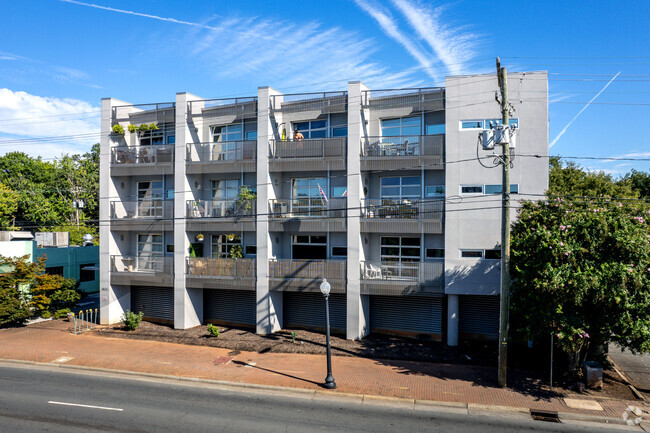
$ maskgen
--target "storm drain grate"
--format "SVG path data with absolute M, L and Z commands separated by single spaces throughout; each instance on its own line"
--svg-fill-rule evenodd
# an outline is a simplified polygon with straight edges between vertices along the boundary
M 557 412 L 553 411 L 536 410 L 530 409 L 532 419 L 542 421 L 560 423 L 560 420 Z

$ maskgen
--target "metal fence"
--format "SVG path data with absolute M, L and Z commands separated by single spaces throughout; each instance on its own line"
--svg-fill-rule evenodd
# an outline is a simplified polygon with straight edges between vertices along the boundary
M 110 201 L 111 215 L 111 219 L 152 218 L 173 218 L 173 200 L 155 199 L 150 200 Z
M 230 141 L 214 143 L 215 142 L 193 143 L 186 144 L 187 150 L 187 162 L 199 162 L 203 163 L 212 162 L 223 162 L 248 160 L 255 161 L 257 153 L 257 142 L 254 140 L 245 140 L 241 141 Z
M 256 200 L 230 199 L 224 199 L 216 200 L 187 200 L 187 214 L 188 218 L 213 218 L 230 217 L 234 218 L 241 217 L 250 217 L 256 215 Z
M 346 273 L 346 262 L 335 260 L 306 260 L 284 259 L 275 259 L 269 261 L 269 278 L 289 279 L 319 280 L 326 277 L 330 281 L 345 281 L 347 276 Z
M 360 261 L 361 271 L 361 279 L 367 281 L 388 281 L 418 283 L 428 285 L 441 285 L 443 276 L 443 262 L 408 262 L 386 261 Z
M 111 164 L 164 164 L 173 162 L 174 152 L 174 145 L 137 145 L 135 146 L 117 146 L 111 148 Z
M 169 275 L 173 274 L 173 257 L 169 256 L 142 255 L 140 256 L 127 256 L 113 255 L 111 258 L 111 268 L 112 272 L 123 273 L 163 274 Z
M 280 111 L 285 114 L 290 113 L 296 113 L 308 111 L 319 111 L 322 113 L 334 113 L 347 111 L 347 91 L 340 91 L 336 92 L 322 92 L 297 94 L 271 95 L 270 105 L 271 111 Z
M 388 137 L 370 136 L 362 139 L 362 144 L 361 155 L 367 157 L 383 157 L 418 156 L 443 156 L 444 135 L 415 135 L 413 136 L 386 136 Z
M 284 218 L 317 217 L 344 218 L 347 213 L 347 199 L 338 197 L 336 198 L 331 198 L 327 201 L 321 197 L 303 197 L 305 198 L 285 199 L 275 199 L 269 200 L 269 213 L 270 218 Z
M 188 276 L 192 277 L 224 279 L 243 278 L 256 279 L 256 259 L 241 258 L 237 259 L 229 258 L 199 258 L 191 257 L 187 259 L 187 268 Z
M 382 199 L 361 199 L 361 218 L 378 218 L 425 219 L 430 219 L 443 220 L 444 199 L 402 199 L 384 198 Z
M 290 158 L 343 158 L 346 156 L 347 144 L 347 137 L 330 137 L 328 138 L 317 138 L 297 140 L 270 140 L 270 157 L 273 159 Z

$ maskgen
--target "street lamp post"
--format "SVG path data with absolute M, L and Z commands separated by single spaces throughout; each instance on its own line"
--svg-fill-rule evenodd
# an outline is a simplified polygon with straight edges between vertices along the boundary
M 330 283 L 324 278 L 320 286 L 321 293 L 323 294 L 325 299 L 326 317 L 326 329 L 327 351 L 327 376 L 325 380 L 324 387 L 328 389 L 336 389 L 336 384 L 332 375 L 331 358 L 330 330 L 329 311 L 329 307 L 328 300 L 331 287 Z

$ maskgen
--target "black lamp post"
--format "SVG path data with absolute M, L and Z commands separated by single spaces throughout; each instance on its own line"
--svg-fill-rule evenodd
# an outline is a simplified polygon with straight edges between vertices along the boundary
M 332 375 L 331 358 L 330 331 L 329 311 L 329 307 L 328 300 L 331 287 L 330 283 L 324 278 L 320 286 L 321 293 L 323 294 L 325 299 L 326 315 L 326 328 L 327 350 L 327 376 L 325 380 L 324 387 L 328 389 L 336 389 L 336 384 Z

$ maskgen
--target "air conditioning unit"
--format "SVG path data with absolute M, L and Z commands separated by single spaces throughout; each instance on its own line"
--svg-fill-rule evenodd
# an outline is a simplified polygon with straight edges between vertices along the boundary
M 485 130 L 481 132 L 481 142 L 483 150 L 493 150 L 494 148 L 495 142 L 494 131 L 492 130 Z

